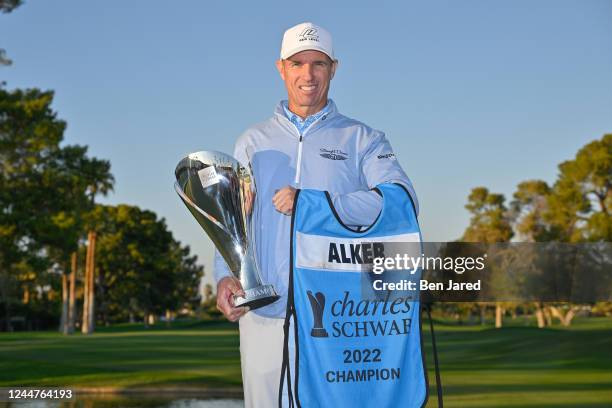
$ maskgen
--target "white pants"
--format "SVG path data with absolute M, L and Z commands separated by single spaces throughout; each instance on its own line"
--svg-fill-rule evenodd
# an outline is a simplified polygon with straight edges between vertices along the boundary
M 270 408 L 278 406 L 278 396 L 282 362 L 283 342 L 283 329 L 284 319 L 278 318 L 268 318 L 259 316 L 253 312 L 248 312 L 239 319 L 241 364 L 244 394 L 245 408 Z

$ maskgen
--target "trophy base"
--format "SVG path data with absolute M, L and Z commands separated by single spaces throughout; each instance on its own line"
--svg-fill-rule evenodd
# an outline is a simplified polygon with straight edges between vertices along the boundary
M 328 334 L 325 328 L 318 328 L 314 327 L 316 328 L 312 328 L 311 332 L 311 336 L 314 337 L 328 337 Z
M 245 290 L 245 297 L 234 296 L 234 305 L 237 307 L 241 307 L 248 306 L 252 310 L 262 307 L 277 301 L 280 297 L 276 292 L 272 285 L 264 285 L 254 288 Z

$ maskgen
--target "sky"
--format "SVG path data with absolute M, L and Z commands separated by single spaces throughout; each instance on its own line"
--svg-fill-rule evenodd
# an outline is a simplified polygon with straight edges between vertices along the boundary
M 470 219 L 464 207 L 469 190 L 482 185 L 511 199 L 517 183 L 530 179 L 555 180 L 558 163 L 573 158 L 580 147 L 612 130 L 612 2 L 606 0 L 420 1 L 337 1 L 297 3 L 279 2 L 228 2 L 135 0 L 94 2 L 29 0 L 12 13 L 0 15 L 0 45 L 14 62 L 11 67 L 0 67 L 0 79 L 7 89 L 35 87 L 56 92 L 53 107 L 68 124 L 64 143 L 88 145 L 91 156 L 110 160 L 116 181 L 114 192 L 98 201 L 109 204 L 126 203 L 155 211 L 168 225 L 177 239 L 190 246 L 206 267 L 206 280 L 211 282 L 213 245 L 173 191 L 174 167 L 187 153 L 203 150 L 232 152 L 235 139 L 250 125 L 270 117 L 275 106 L 287 93 L 274 67 L 284 30 L 302 21 L 312 21 L 330 30 L 340 64 L 329 93 L 342 113 L 385 132 L 403 168 L 412 180 L 420 201 L 420 222 L 425 241 L 443 241 L 459 239 Z

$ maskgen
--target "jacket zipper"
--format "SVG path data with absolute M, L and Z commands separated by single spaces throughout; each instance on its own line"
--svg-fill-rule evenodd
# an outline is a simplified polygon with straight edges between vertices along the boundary
M 298 188 L 301 181 L 301 164 L 302 160 L 303 138 L 303 134 L 300 133 L 299 136 L 298 150 L 298 154 L 296 166 L 296 172 L 294 180 L 295 187 Z M 308 128 L 304 129 L 304 133 L 309 130 L 313 128 L 313 126 L 319 122 L 325 120 L 329 114 L 326 113 L 320 118 L 311 124 Z M 295 129 L 295 125 L 289 121 L 286 117 L 283 116 L 283 119 L 287 121 Z
M 299 139 L 298 148 L 298 152 L 296 168 L 296 172 L 295 176 L 294 183 L 297 187 L 299 187 L 301 172 L 302 151 L 303 141 L 303 135 L 300 135 Z

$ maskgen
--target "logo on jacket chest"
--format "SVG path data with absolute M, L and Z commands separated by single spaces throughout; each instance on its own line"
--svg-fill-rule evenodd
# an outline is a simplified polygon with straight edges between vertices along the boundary
M 327 159 L 334 160 L 347 160 L 348 158 L 348 154 L 340 149 L 332 149 L 320 148 L 320 156 Z

